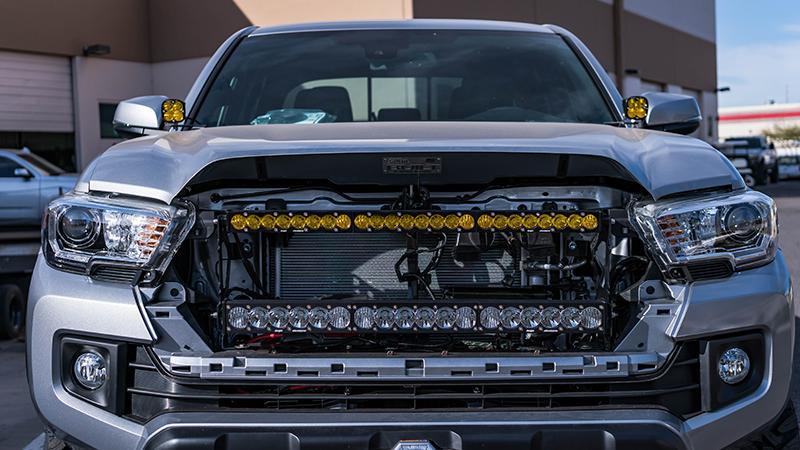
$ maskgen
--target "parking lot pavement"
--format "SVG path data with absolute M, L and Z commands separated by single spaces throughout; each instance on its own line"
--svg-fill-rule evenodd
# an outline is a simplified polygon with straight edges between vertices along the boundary
M 30 401 L 26 379 L 24 357 L 24 343 L 5 341 L 0 343 L 0 406 L 0 449 L 20 449 L 42 432 L 42 426 Z M 795 280 L 800 280 L 800 214 L 800 181 L 790 181 L 760 189 L 777 200 L 779 211 L 780 243 Z M 800 357 L 797 346 L 794 357 L 794 373 L 792 397 L 796 407 L 800 410 Z M 797 304 L 800 300 L 800 295 L 795 298 L 797 313 L 800 313 L 800 308 Z M 800 320 L 796 319 L 797 330 L 800 330 Z M 800 343 L 800 332 L 794 340 Z
M 13 341 L 0 341 L 0 400 L 0 449 L 20 449 L 24 447 L 42 431 L 42 425 L 38 418 L 30 399 L 25 370 L 25 347 L 24 343 Z
M 795 288 L 800 279 L 800 181 L 787 181 L 765 187 L 760 190 L 774 198 L 778 204 L 779 242 L 790 269 Z M 800 319 L 796 317 L 795 321 L 796 325 L 795 346 L 793 363 L 792 398 L 796 409 L 800 412 Z M 800 314 L 800 295 L 795 294 L 795 311 L 796 315 Z

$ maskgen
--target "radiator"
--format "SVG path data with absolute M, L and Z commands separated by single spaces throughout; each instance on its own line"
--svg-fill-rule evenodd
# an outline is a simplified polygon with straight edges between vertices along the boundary
M 389 301 L 404 299 L 407 294 L 407 284 L 399 282 L 395 273 L 394 266 L 406 250 L 406 239 L 404 235 L 395 233 L 376 233 L 372 234 L 298 233 L 291 238 L 286 246 L 272 251 L 273 258 L 279 258 L 281 262 L 272 265 L 271 282 L 279 291 L 280 298 L 292 300 L 311 299 L 329 295 L 349 295 L 354 294 L 372 299 Z M 439 265 L 432 273 L 431 289 L 436 292 L 447 287 L 473 285 L 477 286 L 496 285 L 514 272 L 512 256 L 503 249 L 495 248 L 482 253 L 478 258 L 465 262 L 453 260 L 453 249 L 456 239 L 456 233 L 449 233 Z M 433 235 L 421 238 L 420 247 L 436 247 L 438 240 Z M 419 267 L 424 267 L 430 261 L 431 253 L 419 254 Z M 519 276 L 515 275 L 514 285 L 519 285 Z M 424 290 L 420 288 L 420 296 L 424 296 Z M 405 262 L 402 266 L 405 273 Z

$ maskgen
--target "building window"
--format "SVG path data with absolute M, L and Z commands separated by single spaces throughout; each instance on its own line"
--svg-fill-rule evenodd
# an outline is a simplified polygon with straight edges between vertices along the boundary
M 118 139 L 119 136 L 114 129 L 113 124 L 113 120 L 117 104 L 115 103 L 100 103 L 99 106 L 100 130 L 100 137 L 104 139 Z

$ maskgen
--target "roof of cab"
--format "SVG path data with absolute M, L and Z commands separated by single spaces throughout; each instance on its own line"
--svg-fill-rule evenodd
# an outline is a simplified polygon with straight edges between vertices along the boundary
M 552 29 L 544 25 L 516 22 L 478 20 L 443 19 L 410 19 L 406 20 L 366 21 L 351 21 L 307 23 L 262 27 L 253 30 L 249 36 L 267 35 L 272 34 L 323 31 L 364 30 L 411 29 L 466 30 L 511 31 L 553 33 Z

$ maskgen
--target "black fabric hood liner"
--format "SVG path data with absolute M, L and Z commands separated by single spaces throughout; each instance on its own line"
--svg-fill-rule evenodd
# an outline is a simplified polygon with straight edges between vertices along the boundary
M 343 186 L 365 187 L 398 186 L 417 184 L 428 186 L 472 186 L 514 181 L 530 184 L 583 184 L 592 183 L 618 186 L 637 191 L 644 190 L 624 168 L 613 160 L 598 156 L 537 153 L 533 154 L 516 153 L 478 152 L 473 151 L 460 153 L 370 153 L 253 157 L 222 160 L 205 167 L 188 185 L 192 192 L 222 187 L 282 185 L 290 185 L 296 182 L 322 182 Z M 417 170 L 413 167 L 387 170 L 387 165 L 405 157 L 413 164 L 420 162 L 426 164 Z

